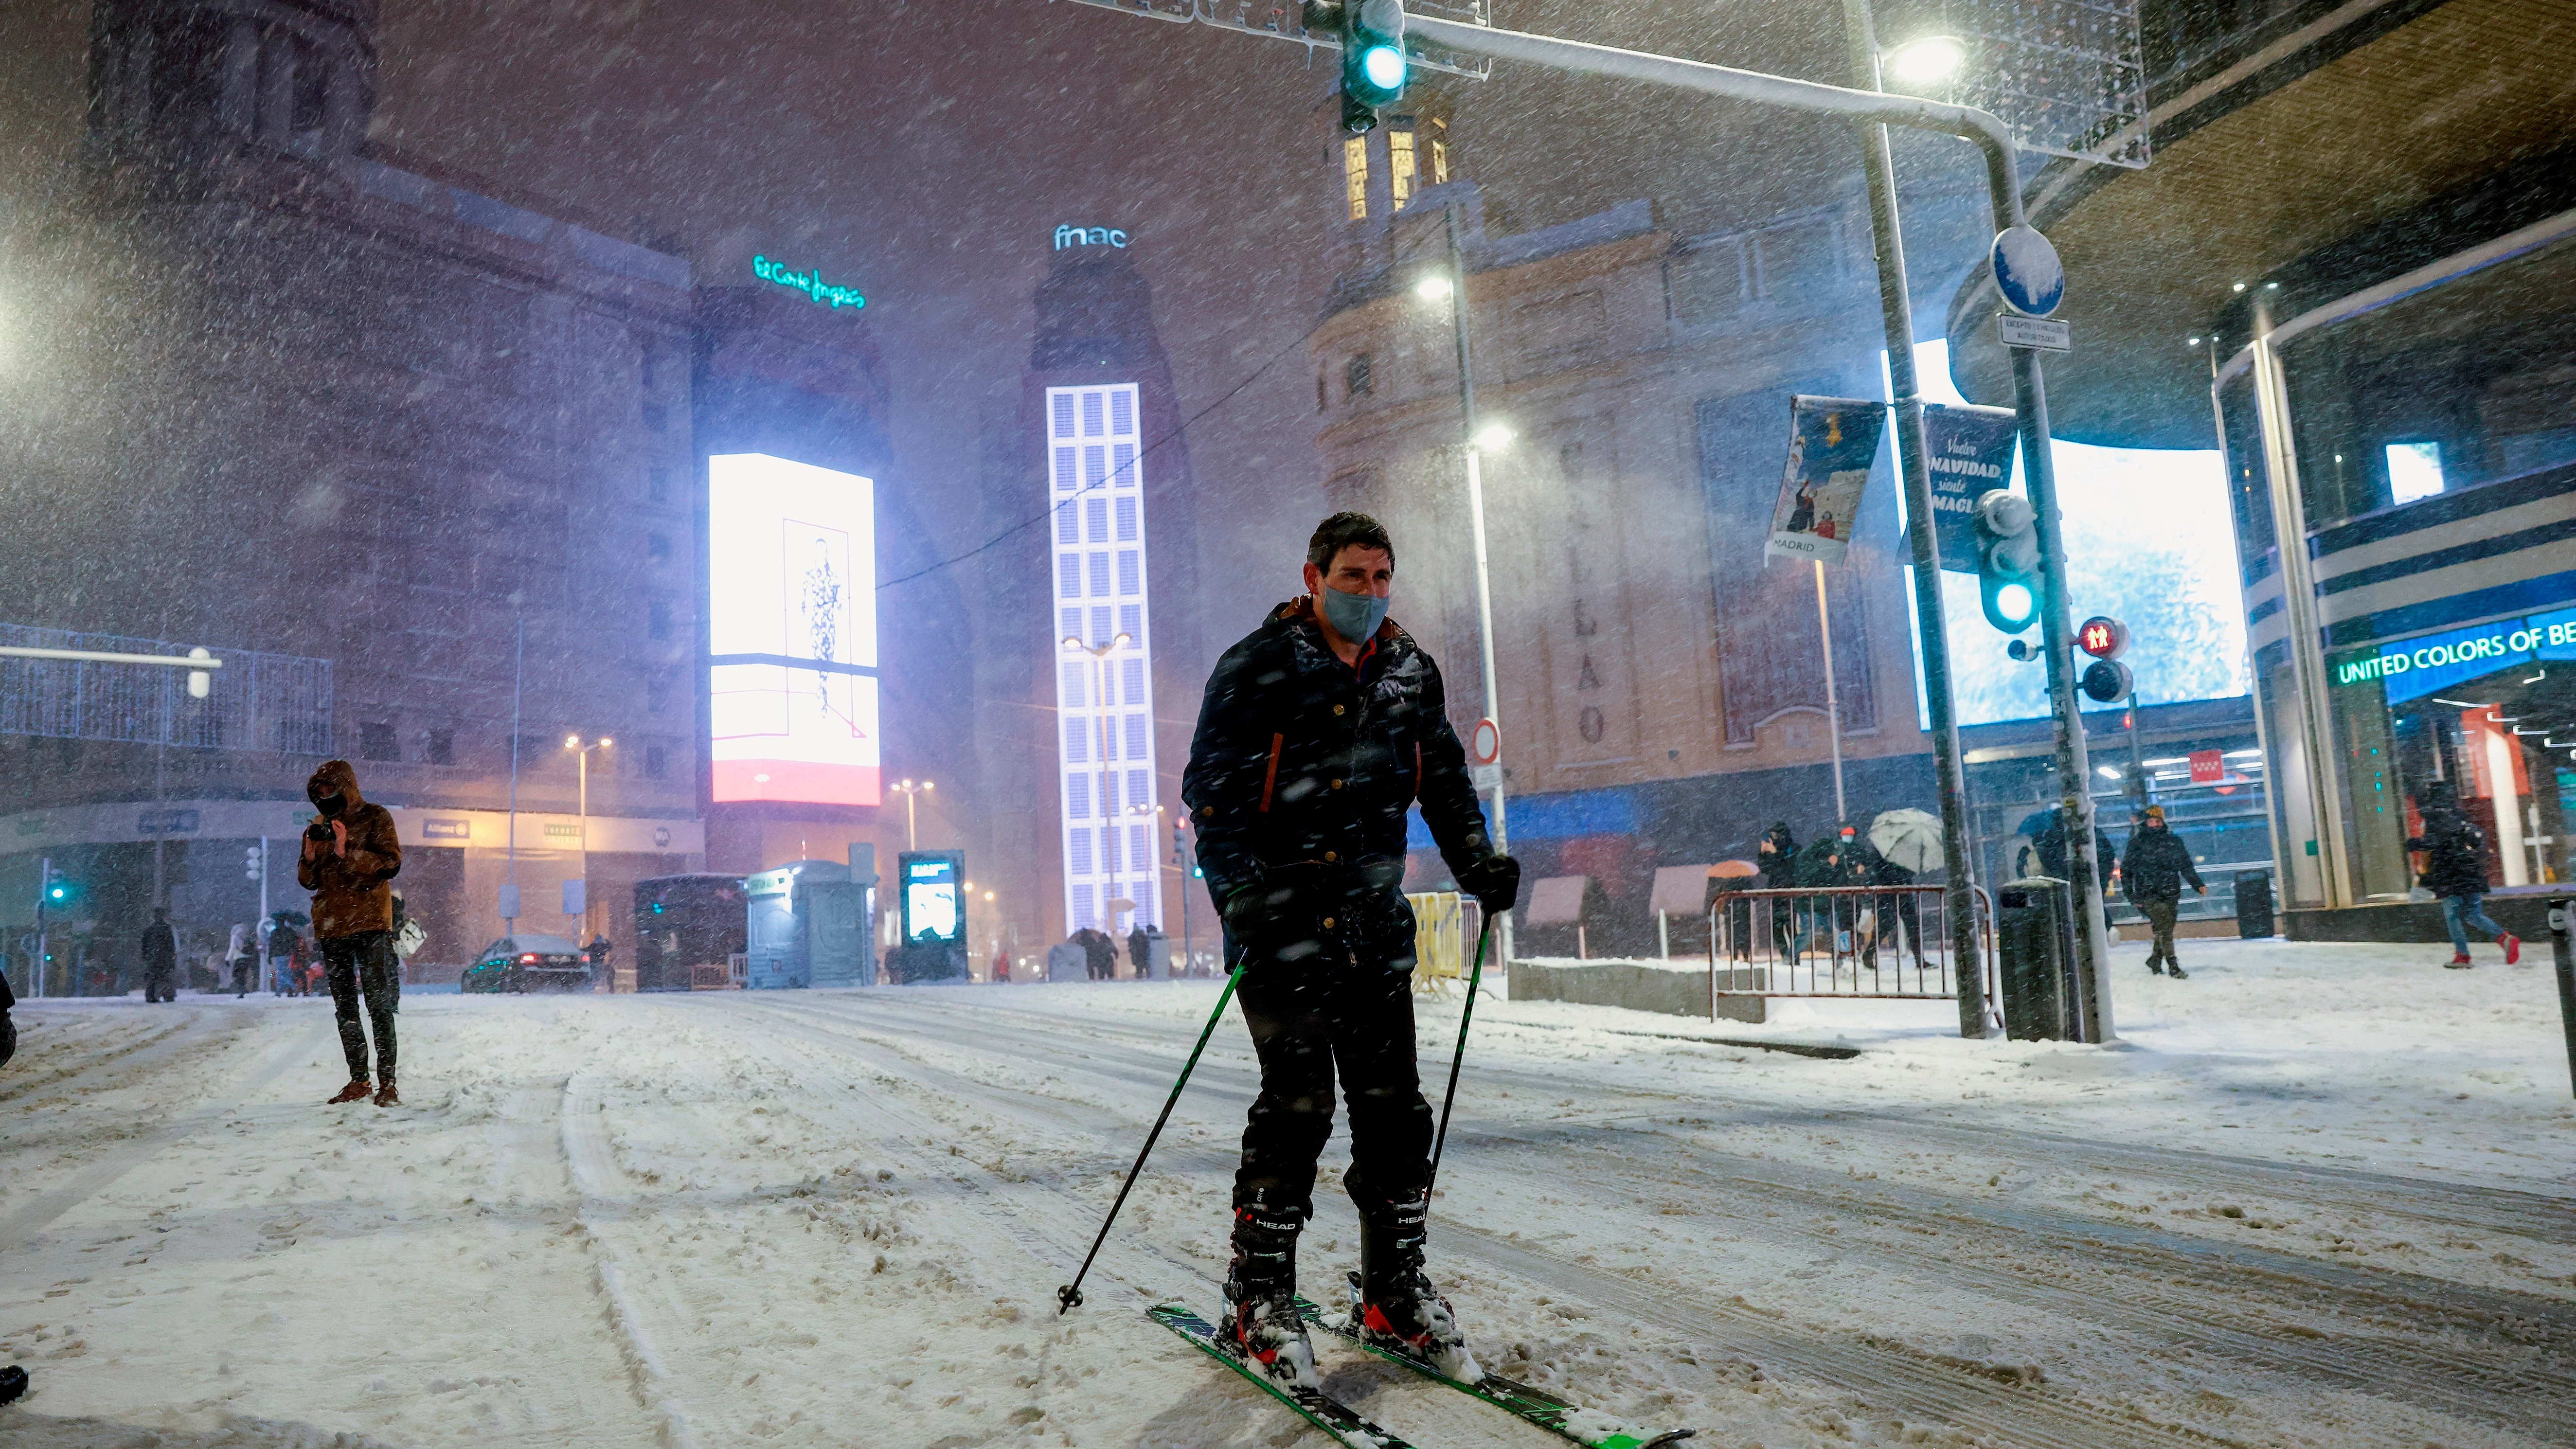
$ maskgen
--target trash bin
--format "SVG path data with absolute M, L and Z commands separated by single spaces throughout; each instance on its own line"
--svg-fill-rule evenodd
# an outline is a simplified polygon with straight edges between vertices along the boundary
M 2275 910 L 2270 874 L 2263 871 L 2238 872 L 2234 878 L 2234 896 L 2240 937 L 2244 939 L 2266 939 L 2275 935 Z
M 1997 888 L 1997 941 L 2006 1032 L 2011 1038 L 2025 1040 L 2081 1040 L 2072 1019 L 2077 996 L 2073 980 L 2075 949 L 2071 891 L 2066 881 L 2032 876 Z

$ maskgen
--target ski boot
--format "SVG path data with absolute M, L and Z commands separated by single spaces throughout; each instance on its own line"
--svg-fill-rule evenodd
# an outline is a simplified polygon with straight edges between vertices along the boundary
M 1418 1198 L 1363 1217 L 1361 1229 L 1361 1269 L 1350 1277 L 1353 1302 L 1352 1320 L 1364 1342 L 1422 1361 L 1452 1380 L 1471 1384 L 1483 1377 L 1446 1300 L 1438 1294 L 1424 1270 L 1426 1199 Z
M 337 1105 L 367 1100 L 372 1090 L 372 1085 L 367 1079 L 354 1079 L 325 1105 Z
M 1219 1337 L 1276 1383 L 1289 1388 L 1316 1389 L 1320 1386 L 1313 1350 L 1295 1299 L 1295 1246 L 1304 1215 L 1258 1202 L 1237 1208 L 1232 1238 L 1233 1257 L 1224 1291 L 1229 1306 Z

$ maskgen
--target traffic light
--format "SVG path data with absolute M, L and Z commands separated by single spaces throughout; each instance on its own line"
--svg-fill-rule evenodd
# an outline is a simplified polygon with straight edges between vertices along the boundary
M 2041 590 L 2038 576 L 2040 560 L 2035 511 L 2025 496 L 1999 488 L 1980 496 L 1973 510 L 1982 606 L 1988 622 L 2001 633 L 2016 634 L 2028 629 L 2037 619 Z
M 2133 672 L 2116 658 L 2130 643 L 2129 631 L 2123 623 L 2107 616 L 2095 616 L 2086 620 L 2077 630 L 2077 648 L 2095 659 L 2080 675 L 2079 687 L 2086 696 L 2098 702 L 2109 703 L 2127 697 L 2134 691 Z
M 60 869 L 48 867 L 42 888 L 45 905 L 57 906 L 67 903 L 72 894 L 72 886 Z
M 1409 78 L 1410 64 L 1404 48 L 1404 15 L 1401 0 L 1306 0 L 1303 10 L 1304 26 L 1310 31 L 1339 33 L 1342 55 L 1343 127 L 1352 134 L 1363 134 L 1378 125 L 1379 109 L 1400 101 Z
M 246 880 L 255 883 L 263 878 L 263 852 L 260 846 L 246 847 L 245 869 Z

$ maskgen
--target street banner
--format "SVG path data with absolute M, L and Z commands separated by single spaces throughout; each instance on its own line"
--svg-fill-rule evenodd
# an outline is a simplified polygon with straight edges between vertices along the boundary
M 1800 395 L 1792 398 L 1793 427 L 1787 462 L 1765 554 L 1839 564 L 1844 559 L 1884 427 L 1884 404 L 1876 401 Z
M 2008 486 L 2017 443 L 2017 415 L 2010 409 L 1926 403 L 1923 410 L 1925 443 L 1940 566 L 1942 570 L 1973 574 L 1980 572 L 1973 520 L 1974 505 L 1983 494 Z

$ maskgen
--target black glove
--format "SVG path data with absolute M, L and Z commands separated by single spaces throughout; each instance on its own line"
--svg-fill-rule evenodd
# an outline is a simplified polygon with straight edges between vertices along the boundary
M 1510 910 L 1517 904 L 1522 869 L 1516 859 L 1503 853 L 1485 856 L 1457 873 L 1457 883 L 1463 891 L 1476 897 L 1488 916 Z
M 1290 887 L 1274 882 L 1263 881 L 1236 889 L 1226 900 L 1222 913 L 1226 929 L 1238 942 L 1248 945 L 1268 942 L 1289 924 L 1295 912 L 1296 892 Z

